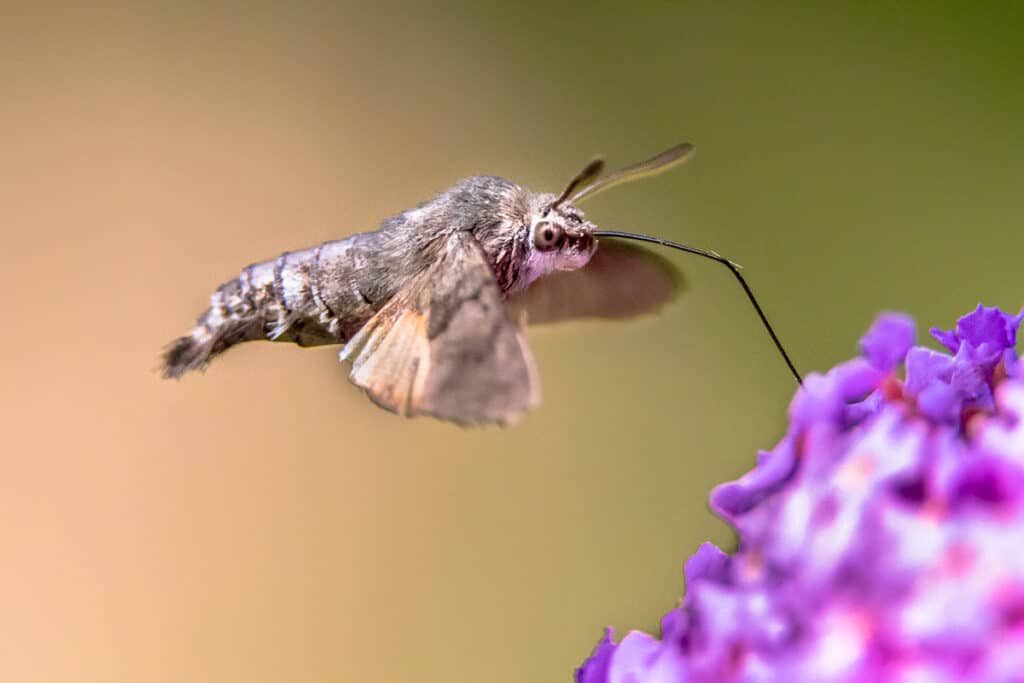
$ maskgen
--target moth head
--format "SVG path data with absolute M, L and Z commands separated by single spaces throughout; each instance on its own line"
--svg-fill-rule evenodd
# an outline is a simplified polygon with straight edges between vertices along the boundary
M 603 177 L 604 163 L 600 158 L 592 160 L 572 178 L 559 195 L 538 195 L 531 204 L 528 240 L 530 249 L 528 267 L 531 280 L 555 270 L 575 270 L 587 264 L 597 248 L 597 240 L 594 235 L 596 226 L 585 220 L 575 205 L 584 199 L 621 183 L 663 172 L 686 159 L 692 152 L 694 146 L 683 142 L 648 159 L 631 165 Z
M 583 213 L 575 207 L 564 203 L 557 207 L 551 207 L 551 196 L 544 196 L 535 210 L 531 212 L 529 230 L 527 235 L 530 270 L 534 277 L 554 271 L 571 271 L 585 266 L 597 249 L 597 240 L 593 235 L 594 225 L 585 219 Z
M 621 183 L 662 172 L 685 160 L 693 150 L 692 145 L 685 143 L 669 149 L 651 158 L 603 176 L 604 162 L 600 159 L 594 159 L 572 178 L 560 194 L 537 194 L 494 176 L 467 180 L 473 195 L 500 199 L 485 212 L 474 212 L 474 217 L 481 213 L 493 216 L 494 220 L 480 222 L 474 218 L 473 231 L 489 255 L 500 285 L 507 292 L 523 289 L 537 279 L 555 271 L 571 271 L 584 267 L 597 250 L 596 226 L 585 219 L 577 204 L 583 200 Z M 480 183 L 485 191 L 477 191 Z

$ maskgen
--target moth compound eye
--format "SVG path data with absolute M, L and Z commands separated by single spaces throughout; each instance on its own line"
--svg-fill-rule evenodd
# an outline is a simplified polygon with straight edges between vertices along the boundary
M 556 248 L 561 244 L 563 237 L 563 231 L 561 227 L 555 224 L 548 222 L 541 222 L 536 225 L 534 235 L 534 241 L 536 248 L 542 251 L 547 251 Z

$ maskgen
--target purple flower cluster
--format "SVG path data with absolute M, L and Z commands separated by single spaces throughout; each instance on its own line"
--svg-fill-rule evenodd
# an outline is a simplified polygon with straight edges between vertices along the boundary
M 737 529 L 740 546 L 732 556 L 707 543 L 685 564 L 686 598 L 663 618 L 661 639 L 634 630 L 616 644 L 610 629 L 576 676 L 577 683 L 761 682 L 867 683 L 1024 682 L 1024 373 L 1015 353 L 1016 331 L 1023 317 L 980 306 L 949 331 L 931 330 L 949 354 L 915 346 L 915 324 L 906 316 L 884 313 L 861 341 L 861 356 L 820 375 L 809 376 L 791 404 L 789 432 L 772 451 L 759 453 L 756 468 L 738 480 L 715 488 L 710 499 L 713 510 Z

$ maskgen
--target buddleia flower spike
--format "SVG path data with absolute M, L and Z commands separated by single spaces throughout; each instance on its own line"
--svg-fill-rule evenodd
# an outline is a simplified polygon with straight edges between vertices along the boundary
M 931 330 L 945 352 L 916 346 L 913 320 L 893 313 L 880 316 L 860 343 L 861 355 L 822 374 L 809 374 L 790 405 L 788 433 L 771 451 L 759 453 L 755 468 L 737 481 L 715 488 L 710 507 L 737 530 L 738 550 L 730 555 L 707 543 L 685 564 L 685 601 L 662 619 L 660 638 L 633 631 L 617 642 L 609 629 L 590 658 L 576 673 L 576 683 L 910 683 L 998 683 L 1024 680 L 1024 372 L 1015 351 L 1017 329 L 1023 317 L 980 306 L 947 331 Z

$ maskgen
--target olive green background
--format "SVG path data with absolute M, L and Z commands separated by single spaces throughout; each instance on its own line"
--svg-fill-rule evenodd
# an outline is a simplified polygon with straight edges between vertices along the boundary
M 608 625 L 651 630 L 682 595 L 682 563 L 704 540 L 731 545 L 731 531 L 705 509 L 710 487 L 739 475 L 783 434 L 793 383 L 728 272 L 680 255 L 688 289 L 663 315 L 625 323 L 581 323 L 530 331 L 544 383 L 544 405 L 514 429 L 468 430 L 385 415 L 349 386 L 334 350 L 250 344 L 228 353 L 204 375 L 166 383 L 154 372 L 162 345 L 187 330 L 212 288 L 250 262 L 365 229 L 470 174 L 497 173 L 538 189 L 556 189 L 596 152 L 621 165 L 686 139 L 698 145 L 695 159 L 678 171 L 604 194 L 584 208 L 600 225 L 648 232 L 716 250 L 740 262 L 801 370 L 822 370 L 854 354 L 858 337 L 883 308 L 910 311 L 923 326 L 946 325 L 981 301 L 1014 310 L 1021 306 L 1024 27 L 1017 9 L 933 3 L 800 7 L 795 3 L 618 3 L 453 5 L 169 2 L 160 4 L 6 5 L 0 11 L 0 215 L 5 303 L 0 478 L 0 679 L 7 681 L 566 681 Z

